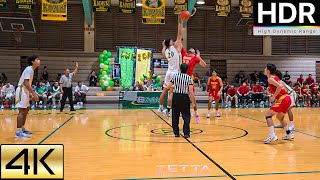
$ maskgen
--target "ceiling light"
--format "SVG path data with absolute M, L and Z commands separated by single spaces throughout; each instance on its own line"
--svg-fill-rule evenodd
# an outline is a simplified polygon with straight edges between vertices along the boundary
M 140 7 L 143 6 L 142 1 L 141 0 L 137 0 L 136 5 L 136 6 Z
M 205 4 L 205 0 L 198 0 L 197 3 L 198 4 L 202 5 Z

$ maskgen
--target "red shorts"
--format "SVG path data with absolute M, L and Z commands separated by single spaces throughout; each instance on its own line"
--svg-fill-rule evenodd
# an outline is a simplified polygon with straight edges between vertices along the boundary
M 277 101 L 270 109 L 274 111 L 274 112 L 281 113 L 287 113 L 287 112 L 291 105 L 291 99 L 289 95 L 284 95 L 280 97 Z
M 215 101 L 216 100 L 220 100 L 220 98 L 219 91 L 210 91 L 209 93 L 209 97 L 213 97 Z

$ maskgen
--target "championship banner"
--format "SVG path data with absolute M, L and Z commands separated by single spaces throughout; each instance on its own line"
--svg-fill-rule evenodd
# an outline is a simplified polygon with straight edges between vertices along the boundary
M 29 9 L 29 10 L 34 8 L 35 4 L 34 5 L 34 0 L 15 0 L 16 8 L 19 9 Z
M 174 0 L 175 3 L 174 8 L 174 14 L 181 14 L 182 11 L 187 10 L 188 10 L 188 5 L 187 0 Z
M 118 53 L 118 62 L 120 63 L 121 71 L 121 77 L 122 83 L 121 83 L 124 89 L 128 89 L 132 87 L 133 84 L 134 68 L 135 48 L 119 48 Z
M 6 8 L 6 6 L 7 0 L 0 0 L 0 8 Z
M 165 24 L 165 0 L 142 0 L 143 5 L 142 8 L 142 23 L 145 24 Z
M 93 12 L 101 11 L 108 12 L 110 11 L 111 4 L 111 0 L 93 0 Z
M 62 21 L 67 21 L 67 0 L 42 0 L 42 7 L 41 20 Z
M 136 0 L 119 0 L 119 12 L 126 13 L 135 13 L 136 5 Z
M 240 13 L 242 14 L 242 17 L 247 18 L 252 17 L 253 13 L 253 0 L 239 0 Z
M 137 51 L 136 62 L 135 75 L 135 79 L 136 81 L 140 80 L 141 81 L 140 79 L 143 75 L 148 76 L 150 71 L 151 60 L 152 56 L 152 51 L 150 50 L 146 50 L 138 49 Z
M 231 11 L 231 0 L 215 0 L 216 4 L 215 2 L 216 6 L 215 4 L 215 10 L 218 16 L 225 17 L 227 17 Z

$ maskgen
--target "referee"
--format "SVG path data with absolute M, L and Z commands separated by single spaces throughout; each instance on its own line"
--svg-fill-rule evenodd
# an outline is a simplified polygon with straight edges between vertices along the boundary
M 78 69 L 78 64 L 76 61 L 76 67 L 74 71 L 75 72 L 70 73 L 70 70 L 68 69 L 65 70 L 65 74 L 61 77 L 60 82 L 61 95 L 62 94 L 63 94 L 61 102 L 60 112 L 64 112 L 63 111 L 67 97 L 69 97 L 68 98 L 70 105 L 70 111 L 75 111 L 73 103 L 72 85 L 72 80 L 73 76 L 77 73 Z
M 172 127 L 176 138 L 180 136 L 179 129 L 179 122 L 180 112 L 182 115 L 182 117 L 184 121 L 183 130 L 184 134 L 183 138 L 189 138 L 190 136 L 190 121 L 191 117 L 190 108 L 190 99 L 192 103 L 193 108 L 195 105 L 195 101 L 193 87 L 193 82 L 190 76 L 186 74 L 186 73 L 188 69 L 188 64 L 184 63 L 180 65 L 180 67 L 181 73 L 178 73 L 173 76 L 167 87 L 169 89 L 174 86 L 173 100 L 172 107 Z

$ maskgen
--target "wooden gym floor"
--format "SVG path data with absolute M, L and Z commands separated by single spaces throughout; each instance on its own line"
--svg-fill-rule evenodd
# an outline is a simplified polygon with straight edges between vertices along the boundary
M 0 144 L 64 144 L 65 152 L 65 179 L 144 179 L 253 179 L 320 179 L 320 108 L 314 108 L 294 109 L 296 133 L 294 141 L 285 141 L 279 139 L 285 134 L 282 129 L 276 129 L 279 140 L 266 146 L 263 141 L 269 134 L 264 118 L 264 112 L 268 109 L 221 109 L 221 118 L 212 118 L 208 121 L 205 117 L 207 110 L 201 108 L 200 113 L 202 118 L 200 124 L 195 124 L 194 118 L 191 125 L 192 133 L 190 139 L 175 138 L 172 133 L 169 120 L 157 115 L 156 110 L 133 110 L 103 109 L 79 110 L 75 113 L 44 110 L 30 111 L 26 127 L 34 131 L 31 139 L 17 139 L 13 138 L 16 128 L 16 115 L 18 111 L 5 110 L 0 112 Z

